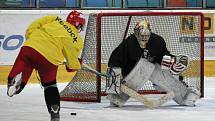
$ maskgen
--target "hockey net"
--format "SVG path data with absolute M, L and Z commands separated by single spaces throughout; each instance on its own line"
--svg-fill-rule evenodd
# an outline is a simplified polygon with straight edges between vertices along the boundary
M 110 13 L 90 14 L 89 16 L 85 39 L 84 48 L 82 54 L 83 62 L 100 72 L 106 73 L 107 64 L 111 53 L 126 37 L 133 33 L 133 29 L 137 21 L 142 20 L 147 20 L 151 23 L 152 32 L 156 33 L 160 35 L 165 39 L 168 49 L 172 54 L 177 55 L 181 54 L 189 57 L 190 61 L 188 69 L 183 73 L 183 81 L 187 84 L 201 90 L 203 96 L 203 90 L 204 85 L 203 78 L 203 61 L 204 59 L 203 52 L 204 47 L 203 42 L 204 38 L 203 23 L 203 16 L 201 13 L 191 12 L 187 13 L 181 12 L 140 12 L 136 13 L 132 12 L 126 13 Z M 68 85 L 60 92 L 61 100 L 68 101 L 77 101 L 96 102 L 100 102 L 101 98 L 105 91 L 106 83 L 105 78 L 83 70 L 79 70 Z M 142 88 L 139 92 L 151 94 L 156 93 L 162 93 L 157 91 L 153 88 L 152 84 L 149 80 Z

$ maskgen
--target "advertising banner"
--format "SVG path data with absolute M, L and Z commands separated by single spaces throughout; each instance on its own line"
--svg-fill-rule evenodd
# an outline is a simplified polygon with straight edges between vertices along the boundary
M 43 10 L 39 11 L 39 10 L 18 11 L 12 11 L 14 12 L 8 11 L 4 11 L 3 13 L 0 9 L 0 61 L 0 65 L 13 65 L 21 46 L 26 39 L 25 36 L 25 32 L 28 26 L 35 20 L 45 15 L 52 14 L 58 15 L 59 16 L 65 20 L 67 16 L 70 11 L 71 10 L 53 10 L 49 11 L 47 10 Z M 215 10 L 209 10 L 207 11 L 202 11 L 203 13 L 205 18 L 204 19 L 204 30 L 205 34 L 204 45 L 204 54 L 205 60 L 215 60 L 215 38 L 214 23 L 215 19 L 214 18 L 215 14 Z M 102 12 L 102 10 L 97 10 L 91 11 L 84 10 L 80 11 L 82 12 L 87 22 L 89 15 L 89 13 L 94 12 Z M 85 27 L 85 29 L 81 34 L 81 35 L 83 39 L 84 40 L 86 29 Z M 189 21 L 193 21 L 195 24 L 195 22 L 197 20 L 192 20 L 192 18 L 185 18 Z M 190 39 L 199 39 L 194 37 Z M 198 29 L 195 30 L 198 31 Z M 173 12 L 175 11 L 170 11 Z
M 16 12 L 18 13 L 5 13 L 3 14 L 0 12 L 0 55 L 0 65 L 13 65 L 14 62 L 16 58 L 23 43 L 26 39 L 25 36 L 25 32 L 28 26 L 35 20 L 43 16 L 50 14 L 54 14 L 59 16 L 65 20 L 67 16 L 69 11 L 67 12 L 62 13 L 58 12 L 53 13 L 36 11 L 32 12 L 29 11 L 28 13 Z M 85 32 L 84 30 L 81 34 L 82 38 L 84 39 Z M 87 19 L 88 16 L 87 15 L 83 16 Z
M 205 49 L 204 54 L 205 60 L 215 60 L 215 37 L 214 26 L 214 22 L 215 10 L 214 13 L 204 13 L 204 38 L 205 36 L 204 41 L 204 51 Z

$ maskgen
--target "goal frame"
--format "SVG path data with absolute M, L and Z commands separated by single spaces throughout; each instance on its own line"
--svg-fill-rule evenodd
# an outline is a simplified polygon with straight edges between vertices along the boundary
M 102 37 L 101 33 L 102 29 L 102 17 L 113 16 L 186 16 L 184 15 L 193 16 L 199 16 L 201 17 L 200 21 L 201 19 L 200 30 L 201 28 L 200 39 L 201 44 L 200 47 L 200 87 L 201 97 L 204 97 L 204 17 L 202 13 L 200 12 L 108 12 L 106 13 L 97 13 L 96 16 L 97 16 L 96 21 L 96 53 L 95 51 L 96 55 L 95 69 L 99 72 L 101 72 L 101 49 L 101 45 Z M 101 76 L 96 75 L 96 89 L 97 93 L 96 96 L 96 100 L 84 100 L 76 98 L 70 99 L 72 98 L 66 97 L 61 97 L 61 100 L 65 101 L 69 101 L 88 102 L 101 102 L 101 96 L 105 96 L 107 94 L 104 92 L 102 92 L 101 87 Z M 148 92 L 141 91 L 138 93 L 147 94 L 162 94 L 166 92 L 160 92 L 152 90 L 153 91 L 146 91 Z M 125 35 L 123 39 L 124 40 L 126 36 L 127 30 L 126 28 L 125 33 Z
M 179 16 L 186 15 L 201 16 L 201 39 L 200 37 L 201 45 L 201 50 L 200 55 L 201 60 L 200 64 L 201 72 L 200 71 L 201 88 L 200 93 L 201 91 L 201 97 L 204 97 L 204 15 L 200 12 L 126 12 L 128 13 L 122 12 L 115 12 L 111 13 L 99 13 L 97 19 L 97 27 L 96 31 L 97 35 L 96 39 L 97 43 L 97 49 L 96 53 L 98 58 L 97 57 L 96 66 L 97 71 L 101 72 L 101 37 L 101 31 L 100 33 L 102 26 L 101 28 L 101 23 L 102 17 L 107 16 Z M 101 90 L 101 77 L 99 76 L 97 76 L 97 80 L 98 90 Z M 151 91 L 153 92 L 149 93 L 151 92 L 147 92 L 147 93 L 154 94 L 158 94 L 158 92 Z M 101 91 L 99 91 L 100 94 L 98 95 L 105 95 L 101 93 Z M 102 97 L 98 96 L 99 100 Z M 125 37 L 124 38 L 125 40 Z

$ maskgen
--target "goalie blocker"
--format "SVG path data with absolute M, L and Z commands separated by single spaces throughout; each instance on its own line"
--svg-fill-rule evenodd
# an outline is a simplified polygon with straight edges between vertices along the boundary
M 200 96 L 200 92 L 196 89 L 192 87 L 190 87 L 181 81 L 180 82 L 178 78 L 175 78 L 175 75 L 168 69 L 162 69 L 160 64 L 154 64 L 143 58 L 141 58 L 131 72 L 123 79 L 122 80 L 121 74 L 119 77 L 119 70 L 121 69 L 114 68 L 110 69 L 113 71 L 107 75 L 110 75 L 108 80 L 109 84 L 107 84 L 108 89 L 107 90 L 108 96 L 106 97 L 110 100 L 111 104 L 118 106 L 123 106 L 130 97 L 129 95 L 121 91 L 120 87 L 121 83 L 132 89 L 137 91 L 137 90 L 141 89 L 144 84 L 149 80 L 155 85 L 159 87 L 160 89 L 164 90 L 168 93 L 166 94 L 171 94 L 172 97 L 175 102 L 180 105 L 189 106 L 195 106 L 195 103 Z M 170 97 L 166 98 L 165 96 L 166 101 L 168 101 Z M 186 69 L 183 69 L 179 74 Z M 114 73 L 115 75 L 116 76 L 112 76 Z M 165 56 L 164 59 L 166 59 Z M 184 56 L 183 59 L 184 61 Z

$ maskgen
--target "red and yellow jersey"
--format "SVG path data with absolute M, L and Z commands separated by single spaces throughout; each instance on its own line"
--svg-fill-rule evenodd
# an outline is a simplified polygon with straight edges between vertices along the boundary
M 24 43 L 23 46 L 28 46 L 33 48 L 39 52 L 41 54 L 49 61 L 55 65 L 58 65 L 63 63 L 63 62 L 65 58 L 67 62 L 67 66 L 71 69 L 80 69 L 80 64 L 78 60 L 78 57 L 83 47 L 83 42 L 79 34 L 77 29 L 74 26 L 67 22 L 62 20 L 60 17 L 52 15 L 48 15 L 41 18 L 35 21 L 27 28 L 26 35 L 25 35 L 27 39 Z

